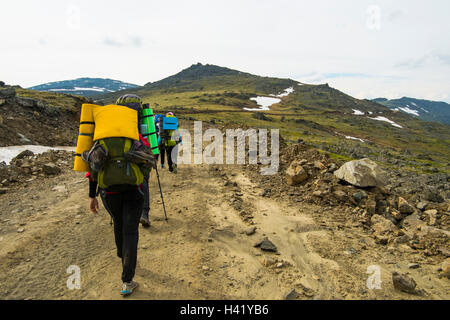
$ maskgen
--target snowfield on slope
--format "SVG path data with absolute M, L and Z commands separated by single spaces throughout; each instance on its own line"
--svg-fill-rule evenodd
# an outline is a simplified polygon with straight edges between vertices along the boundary
M 285 89 L 283 93 L 278 95 L 271 95 L 270 97 L 264 96 L 259 96 L 255 98 L 250 98 L 250 100 L 254 101 L 261 107 L 259 108 L 244 108 L 244 110 L 249 111 L 269 111 L 271 106 L 282 101 L 281 100 L 280 98 L 285 97 L 294 92 L 294 88 L 290 86 L 290 88 Z
M 244 108 L 244 110 L 249 111 L 269 111 L 271 106 L 274 104 L 281 102 L 281 99 L 277 98 L 267 97 L 261 96 L 259 96 L 255 98 L 251 98 L 250 100 L 254 101 L 260 106 L 262 107 L 258 108 Z
M 292 87 L 285 89 L 283 93 L 275 96 L 276 97 L 282 98 L 283 97 L 287 96 L 292 93 L 294 92 L 294 88 Z
M 356 140 L 362 142 L 366 142 L 362 139 L 350 136 L 345 136 L 346 139 L 352 140 Z
M 353 115 L 364 115 L 365 113 L 361 111 L 356 109 L 351 109 L 354 111 Z
M 385 117 L 379 116 L 375 118 L 370 118 L 369 116 L 369 119 L 380 121 L 387 122 L 391 124 L 392 126 L 400 128 L 404 128 L 402 126 L 387 118 Z
M 419 111 L 413 109 L 412 110 L 408 104 L 406 107 L 400 107 L 394 110 L 399 110 L 409 114 L 411 114 L 415 116 L 419 116 Z
M 109 90 L 105 88 L 101 88 L 97 87 L 89 88 L 75 87 L 72 89 L 50 89 L 47 91 L 54 91 L 52 92 L 63 91 L 88 91 L 105 92 L 114 92 L 113 90 Z

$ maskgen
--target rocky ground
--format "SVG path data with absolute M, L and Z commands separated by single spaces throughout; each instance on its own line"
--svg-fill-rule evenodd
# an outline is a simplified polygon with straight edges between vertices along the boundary
M 449 299 L 450 279 L 448 218 L 449 214 L 448 178 L 442 180 L 442 188 L 432 196 L 424 192 L 407 194 L 391 183 L 387 171 L 386 186 L 358 187 L 338 179 L 334 173 L 343 165 L 302 144 L 286 146 L 282 143 L 280 172 L 274 176 L 260 176 L 259 165 L 236 166 L 181 165 L 176 176 L 162 169 L 160 173 L 170 221 L 165 222 L 155 176 L 151 176 L 151 229 L 141 229 L 136 280 L 142 285 L 132 297 L 136 299 Z M 26 152 L 12 161 L 12 165 L 0 168 L 2 183 L 0 198 L 0 297 L 4 299 L 117 299 L 120 286 L 120 260 L 116 257 L 112 229 L 108 215 L 104 209 L 96 216 L 87 210 L 87 182 L 83 175 L 71 171 L 72 153 L 51 151 L 38 156 Z M 66 285 L 69 265 L 78 265 L 81 270 L 81 290 L 69 290 Z M 367 281 L 378 270 L 381 280 L 380 289 L 368 288 Z M 381 183 L 383 172 L 377 169 L 372 172 Z

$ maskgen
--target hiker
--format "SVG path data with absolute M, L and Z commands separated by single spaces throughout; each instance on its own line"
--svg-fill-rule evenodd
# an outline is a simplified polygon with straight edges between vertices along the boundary
M 164 168 L 165 154 L 167 154 L 167 159 L 169 168 L 169 172 L 177 173 L 177 168 L 176 159 L 172 159 L 172 152 L 176 145 L 182 142 L 181 136 L 176 132 L 178 123 L 176 118 L 172 112 L 168 112 L 165 117 L 159 118 L 159 138 L 158 140 L 160 149 L 161 159 L 161 168 Z M 171 124 L 165 127 L 165 123 L 167 119 L 175 119 L 176 123 Z
M 87 174 L 89 178 L 89 187 L 90 209 L 95 215 L 98 211 L 98 202 L 96 196 L 100 194 L 104 207 L 111 216 L 114 223 L 114 234 L 118 257 L 122 259 L 122 286 L 121 295 L 128 296 L 138 287 L 138 283 L 133 280 L 137 261 L 138 233 L 139 224 L 144 205 L 144 183 L 144 176 L 149 176 L 151 168 L 157 166 L 153 156 L 146 146 L 144 141 L 136 141 L 142 137 L 139 132 L 140 119 L 136 124 L 137 128 L 134 128 L 134 122 L 116 118 L 104 125 L 105 127 L 114 122 L 120 131 L 133 131 L 133 137 L 140 136 L 136 140 L 128 137 L 117 137 L 114 133 L 110 133 L 110 138 L 96 141 L 94 146 L 83 159 L 89 162 L 91 168 L 96 168 L 97 172 L 91 171 Z M 141 117 L 142 101 L 140 97 L 128 94 L 119 98 L 116 102 L 116 106 L 101 107 L 103 112 L 109 112 L 108 115 L 114 115 L 115 109 L 120 105 L 137 111 L 139 120 Z M 148 162 L 150 166 L 140 165 L 138 160 L 150 156 Z M 99 126 L 96 120 L 95 130 L 107 131 Z M 95 162 L 103 160 L 103 164 L 99 163 L 95 166 Z M 131 155 L 139 158 L 127 158 Z M 108 182 L 107 187 L 101 187 Z M 146 189 L 148 190 L 148 181 Z

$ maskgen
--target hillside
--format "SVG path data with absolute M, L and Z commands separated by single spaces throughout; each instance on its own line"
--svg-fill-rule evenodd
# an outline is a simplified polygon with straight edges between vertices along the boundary
M 78 124 L 80 115 L 81 105 L 90 101 L 89 99 L 83 97 L 59 93 L 43 92 L 29 90 L 11 86 L 3 85 L 0 89 L 0 147 L 8 146 L 38 144 L 48 146 L 75 146 L 78 134 Z
M 79 79 L 60 81 L 48 83 L 35 86 L 28 88 L 30 90 L 44 91 L 53 92 L 64 93 L 83 96 L 86 97 L 92 97 L 97 95 L 101 93 L 114 92 L 127 89 L 138 87 L 137 85 L 123 82 L 118 80 L 107 79 L 99 78 L 77 78 Z
M 203 129 L 280 128 L 280 169 L 272 177 L 259 174 L 263 164 L 241 165 L 179 165 L 177 175 L 160 168 L 161 183 L 169 220 L 165 221 L 155 173 L 150 176 L 150 229 L 139 228 L 138 264 L 135 278 L 141 285 L 131 299 L 365 299 L 370 300 L 449 299 L 450 231 L 449 129 L 447 125 L 426 122 L 371 101 L 355 99 L 327 85 L 306 85 L 290 79 L 265 78 L 215 66 L 194 65 L 173 77 L 141 87 L 104 95 L 101 102 L 114 102 L 117 96 L 127 92 L 137 92 L 159 112 L 173 110 L 180 118 L 180 127 L 193 133 L 193 120 L 204 120 Z M 0 163 L 0 265 L 0 299 L 118 299 L 121 268 L 114 246 L 113 231 L 108 214 L 101 205 L 99 214 L 93 215 L 88 208 L 88 183 L 83 173 L 72 171 L 74 152 L 50 151 L 39 155 L 25 150 L 8 164 Z M 75 145 L 81 105 L 93 100 L 75 95 L 22 89 L 18 87 L 1 85 L 0 90 L 0 146 L 24 144 Z M 371 157 L 384 170 L 386 181 L 383 186 L 360 187 L 337 178 L 336 174 L 351 158 Z M 69 276 L 66 270 L 73 264 L 82 269 L 82 287 L 78 290 L 69 290 L 66 285 Z M 395 271 L 414 280 L 414 288 L 406 292 L 399 290 L 393 275 Z M 366 287 L 371 266 L 379 268 L 382 285 L 377 291 Z M 305 175 L 298 184 L 289 183 L 289 169 L 300 164 Z M 204 142 L 202 150 L 210 143 Z
M 399 99 L 394 99 L 390 100 L 383 98 L 374 99 L 373 101 L 379 103 L 388 107 L 393 110 L 403 112 L 426 121 L 432 121 L 446 124 L 450 126 L 450 106 L 448 103 L 435 101 L 423 100 L 405 97 Z
M 336 157 L 357 158 L 369 156 L 385 163 L 423 172 L 438 170 L 450 172 L 448 160 L 450 156 L 450 131 L 448 125 L 426 122 L 406 113 L 396 111 L 373 101 L 356 99 L 327 85 L 307 85 L 294 80 L 263 77 L 216 66 L 196 64 L 171 77 L 123 92 L 102 95 L 103 102 L 113 102 L 121 94 L 129 92 L 138 94 L 156 110 L 161 112 L 170 110 L 187 119 L 203 120 L 218 123 L 246 124 L 251 127 L 279 128 L 286 141 L 295 142 L 300 139 Z M 258 112 L 250 111 L 262 107 L 256 103 L 264 98 L 278 102 Z

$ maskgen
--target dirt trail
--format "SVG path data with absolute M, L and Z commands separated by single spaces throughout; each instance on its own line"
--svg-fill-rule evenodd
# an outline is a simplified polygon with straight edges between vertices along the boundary
M 288 292 L 295 289 L 299 299 L 449 299 L 449 281 L 437 278 L 435 266 L 425 266 L 416 270 L 409 270 L 421 288 L 426 289 L 428 296 L 422 297 L 394 291 L 391 279 L 391 271 L 407 272 L 408 261 L 396 252 L 387 252 L 385 247 L 379 246 L 357 228 L 338 221 L 339 213 L 335 210 L 302 203 L 292 203 L 287 199 L 273 199 L 261 196 L 262 190 L 246 176 L 242 166 L 180 166 L 178 174 L 171 174 L 166 170 L 160 171 L 169 219 L 165 223 L 156 178 L 152 172 L 151 181 L 151 229 L 140 228 L 138 263 L 135 280 L 141 284 L 132 299 L 283 299 Z M 108 213 L 102 208 L 97 216 L 87 210 L 87 183 L 82 175 L 72 172 L 68 169 L 63 175 L 42 181 L 31 181 L 22 190 L 0 196 L 0 299 L 119 299 L 121 264 L 115 253 L 113 234 Z M 382 290 L 370 290 L 366 288 L 367 267 L 374 264 L 381 266 Z M 66 271 L 72 264 L 81 268 L 81 290 L 69 290 L 65 284 L 69 276 Z M 267 236 L 278 248 L 278 253 L 264 252 L 253 244 Z M 256 234 L 249 236 L 244 232 L 252 226 L 256 226 Z

